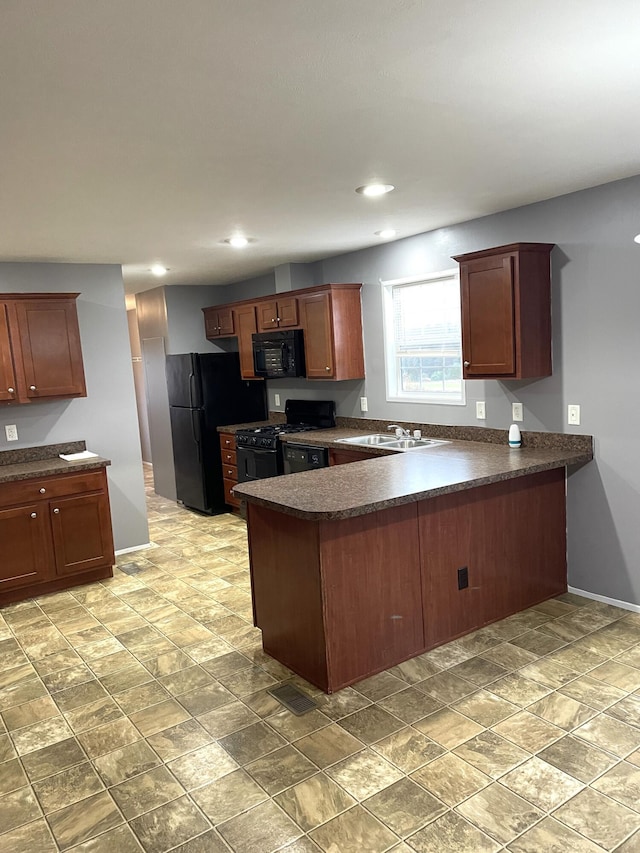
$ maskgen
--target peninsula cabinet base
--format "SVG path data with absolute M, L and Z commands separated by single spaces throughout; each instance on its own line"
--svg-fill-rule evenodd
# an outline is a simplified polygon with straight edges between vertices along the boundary
M 248 503 L 248 522 L 254 622 L 262 631 L 264 651 L 329 694 L 430 649 L 566 591 L 565 471 L 556 469 L 346 519 L 311 521 Z
M 114 577 L 112 565 L 73 576 L 60 577 L 49 581 L 11 589 L 0 589 L 0 607 L 6 605 L 60 591 Z

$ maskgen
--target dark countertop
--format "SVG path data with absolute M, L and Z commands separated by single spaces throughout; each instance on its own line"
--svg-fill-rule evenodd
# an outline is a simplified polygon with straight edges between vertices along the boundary
M 78 441 L 60 444 L 10 450 L 0 452 L 0 483 L 9 483 L 18 481 L 67 473 L 101 469 L 111 464 L 110 460 L 98 456 L 87 459 L 69 462 L 59 458 L 60 453 L 70 454 L 80 452 L 86 449 L 85 441 Z
M 575 446 L 571 446 L 571 436 L 562 435 L 558 442 L 559 447 L 550 446 L 553 434 L 529 433 L 531 445 L 536 445 L 533 436 L 546 436 L 538 442 L 543 446 L 525 446 L 514 450 L 503 444 L 455 440 L 447 444 L 425 449 L 391 453 L 375 447 L 360 448 L 365 452 L 381 457 L 322 469 L 240 484 L 234 488 L 234 493 L 241 499 L 297 517 L 315 520 L 349 518 L 395 506 L 561 467 L 584 464 L 593 458 L 591 436 L 575 436 Z M 369 430 L 340 428 L 288 435 L 286 441 L 352 450 L 358 450 L 352 445 L 336 442 L 337 438 L 366 434 Z M 427 431 L 423 431 L 424 437 L 433 437 Z M 438 438 L 447 437 L 440 432 Z

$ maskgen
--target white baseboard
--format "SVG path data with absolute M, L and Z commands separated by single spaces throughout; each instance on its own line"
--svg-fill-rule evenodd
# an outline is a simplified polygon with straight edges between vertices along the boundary
M 149 541 L 148 543 L 127 548 L 121 549 L 115 551 L 115 555 L 118 556 L 137 551 L 142 550 L 151 549 L 152 545 Z
M 627 610 L 638 613 L 640 613 L 640 605 L 600 595 L 576 588 L 569 586 L 568 589 L 569 592 L 580 596 Z

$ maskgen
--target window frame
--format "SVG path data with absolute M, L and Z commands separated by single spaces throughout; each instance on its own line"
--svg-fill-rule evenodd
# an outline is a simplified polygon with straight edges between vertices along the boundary
M 457 287 L 458 294 L 460 294 L 460 271 L 457 267 L 431 273 L 390 280 L 380 280 L 382 299 L 383 331 L 385 381 L 386 401 L 391 402 L 430 405 L 466 406 L 466 381 L 461 377 L 461 390 L 459 398 L 448 398 L 416 392 L 399 393 L 396 377 L 396 351 L 394 331 L 393 302 L 393 288 L 422 283 L 451 280 Z M 462 350 L 460 356 L 460 367 L 462 376 Z M 462 340 L 461 315 L 460 317 L 460 337 Z

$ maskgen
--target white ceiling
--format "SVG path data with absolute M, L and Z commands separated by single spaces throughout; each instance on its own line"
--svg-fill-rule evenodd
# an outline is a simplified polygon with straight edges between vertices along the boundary
M 635 0 L 178 0 L 4 0 L 0 5 L 0 260 L 122 263 L 129 293 L 158 285 L 148 268 L 159 261 L 172 270 L 162 283 L 226 283 L 264 272 L 281 263 L 309 261 L 375 244 L 377 229 L 392 227 L 405 236 L 640 173 L 640 4 Z M 366 199 L 353 189 L 374 179 L 394 184 L 396 191 L 381 199 Z M 221 242 L 238 230 L 256 241 L 238 251 Z

